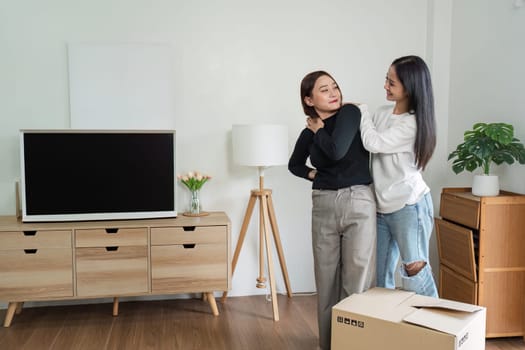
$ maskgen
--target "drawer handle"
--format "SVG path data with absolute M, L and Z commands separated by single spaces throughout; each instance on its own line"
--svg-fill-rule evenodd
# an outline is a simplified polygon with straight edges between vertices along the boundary
M 108 250 L 108 252 L 111 251 L 118 251 L 119 247 L 117 246 L 109 246 L 105 248 L 107 252 Z
M 24 249 L 24 253 L 27 254 L 35 254 L 37 253 L 37 249 Z
M 196 226 L 183 226 L 183 230 L 186 231 L 195 231 Z
M 117 233 L 119 229 L 117 228 L 109 228 L 105 229 L 106 233 L 109 234 L 113 234 Z
M 183 244 L 184 249 L 191 249 L 195 248 L 196 244 Z
M 35 230 L 31 231 L 23 231 L 24 236 L 35 236 L 37 232 L 38 231 Z

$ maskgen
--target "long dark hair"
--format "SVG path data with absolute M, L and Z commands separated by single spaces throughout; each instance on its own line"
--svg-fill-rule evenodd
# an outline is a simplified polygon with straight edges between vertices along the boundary
M 416 166 L 420 169 L 424 170 L 430 159 L 435 149 L 436 143 L 436 129 L 433 92 L 430 72 L 425 62 L 419 56 L 406 56 L 395 59 L 392 63 L 392 66 L 395 70 L 398 77 L 403 86 L 408 97 L 408 103 L 409 113 L 415 114 L 417 127 L 416 139 L 414 145 L 414 150 L 416 161 Z
M 312 97 L 312 94 L 315 83 L 320 76 L 328 76 L 339 86 L 333 77 L 329 73 L 319 70 L 321 71 L 315 71 L 307 74 L 302 80 L 300 88 L 300 92 L 301 102 L 305 115 L 315 119 L 320 117 L 319 115 L 313 106 L 308 106 L 305 101 L 305 97 Z M 343 100 L 341 93 L 341 101 Z

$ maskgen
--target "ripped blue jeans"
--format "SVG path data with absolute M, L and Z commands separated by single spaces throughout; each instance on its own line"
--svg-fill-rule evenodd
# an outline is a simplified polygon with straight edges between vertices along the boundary
M 429 243 L 433 228 L 434 216 L 431 194 L 427 193 L 417 204 L 407 205 L 403 208 L 395 212 L 386 214 L 382 213 L 377 213 L 377 287 L 395 288 L 395 274 L 399 259 L 401 256 L 400 274 L 401 272 L 402 289 L 413 291 L 418 294 L 435 297 L 439 296 L 429 261 Z M 404 266 L 411 263 L 421 261 L 427 263 L 417 274 L 408 277 Z

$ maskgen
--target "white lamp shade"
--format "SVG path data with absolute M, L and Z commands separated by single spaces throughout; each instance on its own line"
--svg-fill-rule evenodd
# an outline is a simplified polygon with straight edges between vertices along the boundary
M 287 126 L 283 125 L 269 124 L 255 124 L 251 125 L 233 125 L 232 130 L 232 134 L 234 162 L 241 165 L 264 167 L 279 165 L 283 165 L 288 163 L 288 131 Z

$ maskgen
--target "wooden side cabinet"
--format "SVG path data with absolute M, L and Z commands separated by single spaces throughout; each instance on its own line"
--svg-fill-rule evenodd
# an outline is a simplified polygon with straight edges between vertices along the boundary
M 487 310 L 486 334 L 487 338 L 518 336 L 524 335 L 525 323 L 525 248 L 525 195 L 503 191 L 496 197 L 479 197 L 472 195 L 470 188 L 444 188 L 441 195 L 440 218 L 435 218 L 440 264 L 439 291 L 440 297 L 485 306 Z
M 0 300 L 9 303 L 4 323 L 4 327 L 9 327 L 16 312 L 20 312 L 24 301 L 67 300 L 113 297 L 113 315 L 118 315 L 118 297 L 177 294 L 182 293 L 203 293 L 214 315 L 219 315 L 213 291 L 225 292 L 231 289 L 230 220 L 224 212 L 213 212 L 206 216 L 136 220 L 44 223 L 22 223 L 14 217 L 0 217 Z

